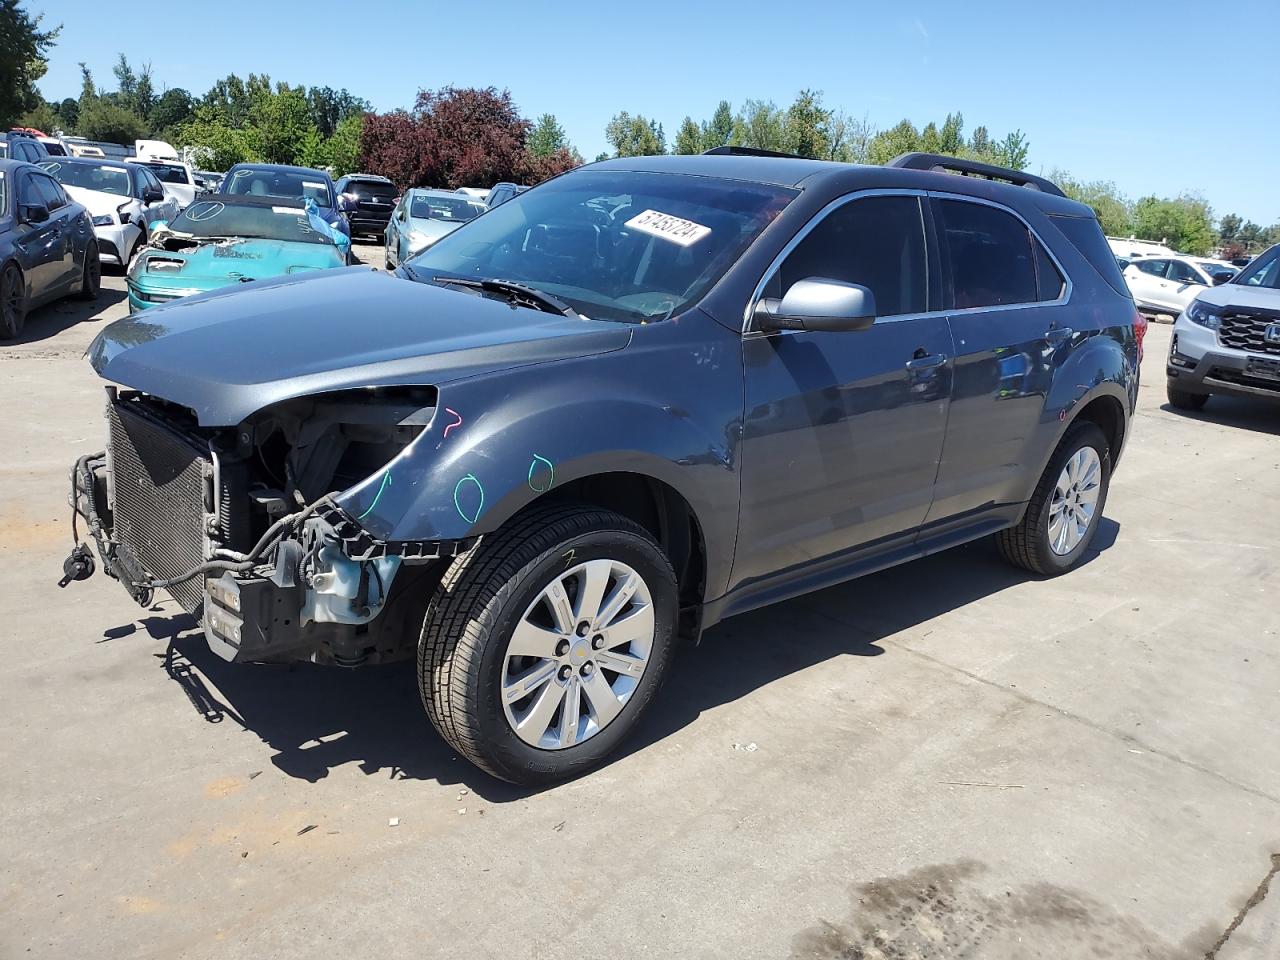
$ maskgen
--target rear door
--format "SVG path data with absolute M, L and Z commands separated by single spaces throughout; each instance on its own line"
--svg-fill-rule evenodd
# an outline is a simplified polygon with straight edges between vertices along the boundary
M 871 328 L 857 332 L 787 331 L 745 333 L 743 345 L 745 388 L 740 528 L 733 575 L 735 585 L 746 585 L 864 545 L 911 532 L 922 522 L 931 502 L 947 418 L 952 342 L 945 314 L 929 312 L 931 291 L 936 297 L 937 283 L 931 283 L 922 194 L 853 195 L 818 214 L 766 280 L 762 296 L 780 299 L 798 279 L 823 278 L 863 284 L 875 294 L 879 314 Z
M 1064 311 L 1070 294 L 1063 271 L 1028 224 L 1013 210 L 987 201 L 935 194 L 931 200 L 942 268 L 943 301 L 948 310 L 955 347 L 955 365 L 948 426 L 929 522 L 941 522 L 1021 499 L 1031 473 L 1039 470 L 1043 455 L 1039 429 L 1054 371 L 1074 338 L 1086 332 L 1069 329 Z

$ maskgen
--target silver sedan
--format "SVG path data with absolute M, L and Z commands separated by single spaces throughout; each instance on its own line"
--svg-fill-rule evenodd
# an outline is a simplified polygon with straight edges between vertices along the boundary
M 392 269 L 400 263 L 415 256 L 464 223 L 484 212 L 486 208 L 483 203 L 454 192 L 441 190 L 414 188 L 405 192 L 394 210 L 385 232 L 385 257 L 387 270 Z

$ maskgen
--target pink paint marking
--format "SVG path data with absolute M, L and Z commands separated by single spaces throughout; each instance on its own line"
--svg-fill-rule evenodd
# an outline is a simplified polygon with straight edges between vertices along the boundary
M 452 429 L 462 424 L 463 418 L 455 410 L 446 407 L 445 409 L 447 413 L 451 414 L 457 418 L 456 422 L 446 426 L 443 432 L 442 438 L 446 438 Z

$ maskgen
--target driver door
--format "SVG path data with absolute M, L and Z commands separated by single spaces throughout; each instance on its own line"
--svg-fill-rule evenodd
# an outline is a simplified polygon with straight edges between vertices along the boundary
M 732 586 L 748 586 L 878 541 L 908 542 L 931 506 L 945 431 L 951 388 L 952 339 L 946 315 L 936 313 L 938 284 L 931 269 L 921 196 L 905 194 L 855 197 L 819 216 L 766 282 L 763 296 L 780 298 L 798 280 L 816 277 L 862 284 L 874 293 L 878 315 L 871 328 L 854 332 L 792 330 L 744 334 L 745 397 L 740 522 Z

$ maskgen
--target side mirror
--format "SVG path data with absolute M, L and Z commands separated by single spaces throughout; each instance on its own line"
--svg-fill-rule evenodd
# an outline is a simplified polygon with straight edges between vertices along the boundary
M 1225 272 L 1221 272 L 1213 275 L 1213 285 L 1222 285 L 1228 282 L 1232 279 L 1233 274 Z
M 863 285 L 816 277 L 798 281 L 793 284 L 780 301 L 763 299 L 756 305 L 755 316 L 759 328 L 766 332 L 776 330 L 839 331 L 858 331 L 867 329 L 874 323 L 877 310 L 873 293 Z
M 164 200 L 164 191 L 155 187 L 145 187 L 143 191 L 142 198 L 143 202 L 147 204 L 161 202 Z
M 30 204 L 23 206 L 20 219 L 32 224 L 39 224 L 48 220 L 50 216 L 50 212 L 46 205 L 39 204 Z

